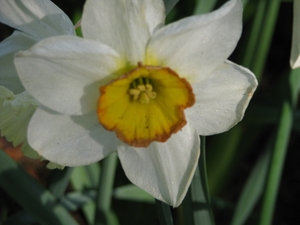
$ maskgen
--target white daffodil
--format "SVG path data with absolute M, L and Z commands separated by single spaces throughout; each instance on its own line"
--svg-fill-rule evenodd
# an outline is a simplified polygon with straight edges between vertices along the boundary
M 290 67 L 294 69 L 300 67 L 300 0 L 294 0 L 294 5 L 293 12 L 294 10 L 293 21 L 293 26 L 292 45 L 290 61 Z
M 14 63 L 14 57 L 15 53 L 29 48 L 43 38 L 60 35 L 75 35 L 75 31 L 72 23 L 65 13 L 49 0 L 20 0 L 16 1 L 4 0 L 0 0 L 0 22 L 16 29 L 13 34 L 0 43 L 0 126 L 1 136 L 5 136 L 8 141 L 12 142 L 15 147 L 23 142 L 22 150 L 24 154 L 30 157 L 36 158 L 40 157 L 28 144 L 26 140 L 26 134 L 29 121 L 35 110 L 38 106 L 38 102 L 25 90 L 18 76 Z M 53 167 L 53 162 L 47 165 Z
M 205 15 L 193 16 L 164 26 L 165 14 L 163 0 L 87 0 L 83 11 L 82 28 L 84 39 L 78 37 L 66 36 L 55 37 L 43 40 L 27 51 L 20 52 L 15 59 L 17 70 L 24 86 L 41 104 L 30 121 L 28 132 L 29 144 L 45 158 L 62 165 L 71 166 L 86 165 L 100 160 L 116 150 L 128 178 L 135 184 L 159 199 L 175 207 L 181 203 L 187 191 L 195 170 L 200 152 L 199 135 L 210 135 L 226 131 L 240 121 L 257 85 L 254 75 L 248 70 L 226 60 L 234 49 L 241 34 L 242 26 L 242 3 L 237 0 L 230 1 L 218 10 Z

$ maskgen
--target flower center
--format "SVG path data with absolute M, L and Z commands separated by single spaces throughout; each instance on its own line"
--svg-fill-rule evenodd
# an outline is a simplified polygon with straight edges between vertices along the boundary
M 184 78 L 180 78 L 174 71 L 169 68 L 154 66 L 145 66 L 138 63 L 138 67 L 114 80 L 105 86 L 100 88 L 100 97 L 98 101 L 98 107 L 97 112 L 99 121 L 108 131 L 114 131 L 119 139 L 132 146 L 139 147 L 146 147 L 154 141 L 165 142 L 174 133 L 180 130 L 186 123 L 184 109 L 193 105 L 195 101 L 195 98 L 190 85 Z
M 133 96 L 132 97 L 134 101 L 138 101 L 143 104 L 147 104 L 149 103 L 151 99 L 155 99 L 156 97 L 156 93 L 157 92 L 153 91 L 153 87 L 151 83 L 150 84 L 150 79 L 148 78 L 139 77 L 139 78 L 133 81 L 130 86 L 132 87 L 129 90 L 129 94 Z

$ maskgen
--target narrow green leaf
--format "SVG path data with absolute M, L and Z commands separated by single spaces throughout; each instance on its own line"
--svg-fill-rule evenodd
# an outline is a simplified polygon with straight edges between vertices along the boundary
M 260 0 L 256 5 L 254 20 L 252 24 L 251 30 L 248 41 L 246 50 L 244 51 L 248 54 L 244 54 L 243 62 L 242 63 L 244 66 L 250 68 L 251 64 L 255 57 L 256 51 L 256 47 L 258 44 L 261 33 L 261 29 L 262 29 L 265 12 L 267 5 L 267 1 L 265 0 Z
M 257 77 L 259 81 L 263 71 L 273 35 L 278 13 L 281 0 L 260 0 L 257 4 L 257 8 L 255 18 L 251 32 L 249 43 L 247 46 L 245 57 L 243 61 L 243 65 L 251 69 Z
M 164 2 L 166 10 L 166 15 L 168 15 L 171 10 L 172 10 L 179 0 L 164 0 Z
M 264 187 L 268 169 L 269 167 L 271 155 L 271 149 L 270 144 L 268 148 L 262 155 L 257 162 L 250 175 L 247 181 L 240 197 L 239 198 L 234 214 L 231 225 L 243 225 L 248 218 L 252 211 L 254 207 L 257 203 L 262 194 Z
M 159 220 L 160 223 L 158 224 L 163 225 L 173 225 L 173 219 L 171 211 L 170 206 L 165 203 L 164 203 L 159 200 L 155 199 L 156 206 Z
M 289 139 L 290 133 L 292 126 L 292 121 L 293 115 L 291 106 L 289 102 L 284 102 L 282 109 L 282 112 L 274 148 L 273 155 L 271 160 L 270 171 L 267 178 L 267 182 L 266 189 L 264 194 L 263 203 L 260 219 L 260 225 L 268 225 L 272 223 L 273 212 L 275 207 L 276 199 L 277 194 L 279 186 L 281 176 Z
M 238 148 L 243 131 L 242 127 L 239 125 L 237 125 L 229 131 L 218 135 L 213 139 L 217 141 L 215 141 L 210 145 L 211 149 L 215 152 L 208 159 L 208 177 L 211 189 L 210 190 L 211 194 L 215 196 L 217 192 L 222 189 L 223 185 L 226 184 L 227 179 L 233 162 L 237 154 Z
M 96 163 L 82 167 L 75 167 L 71 176 L 71 181 L 73 188 L 77 191 L 82 192 L 86 190 L 96 189 L 97 186 L 99 182 L 100 172 L 100 168 L 99 163 Z M 95 201 L 91 201 L 83 205 L 82 209 L 86 219 L 89 225 L 93 225 L 95 216 L 96 206 Z M 72 205 L 69 206 L 72 207 Z
M 155 200 L 151 195 L 134 185 L 130 184 L 128 185 L 122 186 L 114 189 L 114 197 L 117 199 L 127 200 L 140 202 L 153 203 L 155 202 Z
M 206 166 L 206 156 L 205 137 L 201 136 L 201 156 L 200 154 L 199 164 L 191 184 L 191 194 L 192 198 L 193 206 L 194 221 L 196 225 L 201 224 L 209 225 L 213 225 L 215 224 L 211 207 L 211 203 L 208 185 Z
M 277 195 L 284 163 L 291 131 L 293 122 L 293 109 L 296 105 L 298 97 L 300 85 L 300 69 L 297 70 L 292 70 L 289 76 L 290 95 L 291 96 L 287 95 L 286 99 L 283 103 L 282 107 L 281 116 L 279 123 L 272 156 L 265 190 L 264 194 L 263 201 L 259 223 L 261 225 L 268 225 L 272 223 L 273 214 L 276 202 Z
M 190 225 L 195 225 L 194 216 L 193 203 L 191 191 L 191 187 L 190 187 L 182 203 L 183 211 L 184 223 Z M 195 179 L 194 177 L 192 182 L 194 182 L 194 178 Z
M 197 0 L 196 2 L 196 6 L 194 12 L 194 14 L 202 14 L 210 12 L 213 10 L 217 2 L 217 0 Z
M 111 202 L 113 186 L 115 175 L 116 168 L 117 164 L 117 153 L 113 153 L 111 154 L 101 161 L 101 166 L 102 164 L 100 178 L 98 188 L 98 193 L 96 202 L 97 204 L 96 211 L 95 224 L 98 225 L 106 224 L 108 225 L 117 223 L 113 213 L 111 211 Z
M 51 181 L 50 180 L 49 191 L 57 198 L 61 198 L 64 194 L 69 183 L 70 177 L 72 173 L 73 169 L 74 168 L 66 167 L 62 170 L 58 170 L 58 169 L 54 171 L 54 174 Z
M 91 202 L 95 201 L 97 192 L 93 190 L 88 190 L 90 191 L 76 192 L 72 192 L 68 193 L 61 199 L 61 203 L 70 211 L 74 211 L 88 203 Z
M 75 167 L 71 176 L 71 182 L 74 189 L 79 191 L 80 190 L 96 188 L 99 182 L 100 172 L 100 167 L 98 163 L 95 163 L 90 165 L 79 167 Z
M 54 224 L 58 225 L 62 224 L 75 225 L 77 223 L 64 207 L 60 204 L 54 196 L 32 177 L 25 171 L 20 167 L 4 152 L 0 149 L 0 186 L 10 195 L 25 209 L 36 219 L 42 224 L 48 225 L 52 225 Z
M 211 207 L 211 203 L 208 185 L 206 166 L 206 154 L 205 141 L 205 137 L 201 136 L 201 152 L 199 161 L 198 166 L 196 170 L 189 190 L 183 202 L 183 210 L 184 220 L 186 224 L 193 225 L 205 224 L 206 225 L 215 225 Z

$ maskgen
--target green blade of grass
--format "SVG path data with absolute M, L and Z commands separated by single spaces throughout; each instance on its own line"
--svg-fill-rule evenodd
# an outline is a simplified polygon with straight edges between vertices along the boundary
M 163 225 L 173 225 L 173 219 L 172 214 L 170 208 L 170 206 L 165 203 L 160 201 L 160 200 L 155 199 L 156 206 L 159 220 L 160 223 L 158 224 Z
M 69 225 L 73 225 L 78 224 L 69 213 L 57 200 L 54 196 L 37 181 L 32 177 L 25 171 L 5 153 L 0 149 L 0 186 L 10 195 L 25 209 L 38 221 L 42 224 L 47 225 L 51 225 L 55 224 L 60 225 L 68 224 Z
M 70 177 L 72 173 L 73 169 L 74 168 L 67 167 L 62 170 L 55 170 L 51 181 L 48 190 L 57 198 L 59 198 L 63 197 L 64 194 L 69 183 Z
M 254 20 L 246 50 L 247 54 L 244 54 L 244 56 L 242 65 L 249 68 L 253 71 L 259 81 L 263 71 L 273 35 L 278 13 L 279 11 L 281 0 L 260 0 L 257 4 L 256 12 Z
M 281 115 L 276 136 L 275 142 L 268 175 L 263 200 L 259 223 L 261 225 L 268 225 L 272 223 L 272 220 L 278 191 L 282 172 L 286 154 L 291 131 L 293 122 L 293 111 L 297 102 L 300 85 L 300 69 L 291 71 L 289 79 L 290 95 L 288 95 L 283 103 L 282 108 Z
M 259 80 L 261 77 L 269 50 L 271 43 L 272 38 L 274 31 L 278 13 L 279 11 L 281 1 L 279 0 L 269 0 L 267 5 L 266 16 L 262 27 L 259 44 L 258 45 L 256 50 L 257 52 L 257 56 L 253 62 L 251 67 L 253 71 L 256 75 Z
M 116 153 L 112 153 L 112 154 L 108 156 L 104 159 L 101 162 L 102 168 L 101 166 L 101 171 L 98 189 L 98 194 L 96 202 L 97 205 L 96 210 L 95 224 L 105 224 L 109 225 L 118 224 L 117 220 L 113 213 L 111 211 L 111 203 L 113 187 L 114 180 L 117 163 L 117 155 Z
M 99 182 L 100 172 L 100 168 L 99 163 L 96 163 L 82 167 L 75 167 L 71 176 L 71 181 L 73 188 L 77 191 L 82 192 L 88 190 L 95 190 Z M 96 206 L 95 201 L 91 201 L 83 205 L 82 209 L 88 224 L 93 225 L 95 216 Z
M 155 201 L 155 199 L 149 194 L 135 185 L 129 184 L 130 185 L 125 185 L 114 189 L 114 196 L 117 200 L 118 199 L 133 201 L 150 203 L 154 203 Z
M 183 210 L 185 222 L 186 220 L 188 225 L 193 225 L 203 224 L 208 225 L 213 225 L 215 224 L 211 207 L 211 203 L 208 185 L 206 166 L 206 156 L 205 141 L 205 137 L 201 136 L 201 152 L 199 162 L 192 181 L 190 189 L 187 194 L 186 198 L 184 200 L 183 205 L 184 209 Z
M 168 15 L 171 10 L 172 10 L 179 0 L 164 0 L 164 2 L 166 10 L 166 15 Z
M 253 64 L 251 64 L 253 60 L 255 57 L 256 51 L 255 51 L 258 44 L 261 31 L 263 24 L 263 23 L 265 12 L 267 5 L 267 0 L 261 0 L 256 4 L 256 8 L 255 12 L 254 21 L 251 28 L 251 31 L 245 52 L 248 53 L 243 55 L 243 60 L 242 65 L 249 68 Z
M 267 149 L 264 153 L 259 159 L 253 169 L 247 181 L 240 197 L 239 198 L 234 214 L 231 225 L 243 225 L 248 218 L 252 211 L 262 194 L 265 183 L 265 181 L 270 162 L 271 154 L 271 149 L 270 144 Z
M 196 2 L 196 6 L 194 10 L 194 13 L 192 14 L 202 14 L 207 13 L 213 10 L 217 2 L 217 0 L 197 0 Z

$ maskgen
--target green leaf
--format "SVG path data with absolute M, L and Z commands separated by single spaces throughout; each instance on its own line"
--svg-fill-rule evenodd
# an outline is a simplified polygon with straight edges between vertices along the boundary
M 81 192 L 85 190 L 89 190 L 93 189 L 95 190 L 99 182 L 100 172 L 100 168 L 99 163 L 95 163 L 93 164 L 81 167 L 75 167 L 72 174 L 71 178 L 71 182 L 74 189 L 77 191 Z M 94 220 L 96 207 L 95 201 L 91 201 L 83 205 L 82 209 L 86 219 L 89 225 L 90 225 L 94 224 Z M 72 208 L 72 205 L 68 206 Z
M 172 10 L 179 0 L 164 0 L 164 2 L 166 10 L 166 15 L 168 15 L 171 10 Z
M 101 171 L 99 183 L 98 188 L 96 203 L 96 208 L 95 223 L 96 225 L 101 224 L 101 225 L 108 224 L 106 225 L 118 224 L 117 218 L 111 210 L 111 203 L 113 186 L 114 182 L 115 174 L 117 163 L 117 155 L 116 153 L 112 153 L 101 161 Z
M 263 192 L 266 177 L 270 162 L 271 154 L 271 147 L 269 147 L 259 159 L 256 164 L 251 173 L 247 181 L 240 197 L 239 198 L 234 214 L 231 225 L 243 225 L 248 218 Z
M 59 203 L 55 197 L 36 180 L 32 177 L 25 171 L 4 152 L 0 149 L 0 186 L 10 195 L 25 209 L 36 219 L 42 224 L 47 225 L 51 225 L 55 224 L 57 225 L 64 224 L 73 225 L 77 224 L 77 223 L 65 208 Z
M 130 184 L 128 185 L 122 186 L 114 189 L 114 196 L 117 200 L 118 199 L 133 201 L 150 203 L 154 203 L 155 201 L 155 200 L 151 195 L 134 185 Z
M 272 223 L 274 208 L 275 208 L 276 200 L 281 178 L 281 175 L 283 171 L 283 167 L 288 146 L 291 131 L 293 123 L 293 111 L 297 104 L 298 97 L 300 86 L 300 70 L 298 69 L 296 70 L 291 70 L 291 73 L 289 75 L 289 81 L 290 95 L 287 95 L 282 105 L 281 116 L 279 122 L 272 155 L 271 161 L 264 194 L 261 212 L 259 223 L 261 225 L 268 225 Z
M 217 0 L 197 0 L 196 2 L 196 6 L 194 12 L 194 14 L 202 14 L 211 12 L 214 8 L 217 2 Z
M 86 204 L 95 201 L 97 192 L 93 190 L 89 190 L 91 191 L 76 192 L 72 192 L 68 193 L 61 199 L 61 203 L 70 211 L 74 211 L 84 206 Z
M 160 223 L 158 224 L 163 225 L 173 225 L 173 219 L 172 214 L 170 208 L 170 206 L 165 203 L 160 201 L 160 200 L 155 199 L 156 206 L 159 220 Z
M 50 184 L 49 189 L 56 198 L 61 198 L 64 194 L 69 183 L 70 177 L 72 173 L 73 169 L 74 168 L 66 167 L 62 170 L 55 170 L 51 181 Z
M 198 165 L 193 178 L 190 189 L 183 203 L 184 211 L 184 217 L 186 222 L 190 225 L 199 225 L 197 224 L 213 225 L 215 224 L 211 206 L 211 202 L 210 197 L 208 185 L 206 166 L 206 160 L 205 137 L 201 136 L 201 153 Z

